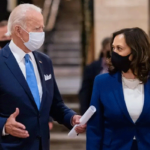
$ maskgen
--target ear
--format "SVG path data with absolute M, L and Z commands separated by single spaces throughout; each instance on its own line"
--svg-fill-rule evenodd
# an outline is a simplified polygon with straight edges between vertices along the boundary
M 132 61 L 133 57 L 132 53 L 129 57 L 129 60 Z
M 20 38 L 22 37 L 22 32 L 23 32 L 21 28 L 19 26 L 15 26 L 14 29 L 15 34 Z

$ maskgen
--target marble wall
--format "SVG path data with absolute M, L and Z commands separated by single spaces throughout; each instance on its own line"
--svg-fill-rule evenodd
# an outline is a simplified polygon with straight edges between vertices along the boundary
M 149 21 L 148 8 L 149 10 L 148 1 L 149 0 L 94 0 L 94 7 L 95 7 L 94 11 L 95 33 L 95 58 L 97 58 L 99 53 L 100 48 L 100 44 L 103 38 L 104 38 L 107 36 L 111 36 L 111 32 L 112 33 L 117 30 L 124 28 L 133 27 L 139 27 L 146 31 L 148 34 L 149 26 L 148 28 Z

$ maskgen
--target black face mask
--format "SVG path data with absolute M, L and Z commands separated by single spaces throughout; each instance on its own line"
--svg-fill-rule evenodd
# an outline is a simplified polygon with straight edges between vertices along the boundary
M 0 48 L 3 48 L 6 44 L 10 42 L 10 40 L 5 40 L 7 41 L 0 41 Z
M 125 72 L 125 73 L 129 70 L 131 62 L 129 59 L 129 56 L 132 54 L 130 54 L 126 56 L 122 56 L 118 54 L 113 51 L 112 52 L 111 60 L 113 65 L 117 70 Z

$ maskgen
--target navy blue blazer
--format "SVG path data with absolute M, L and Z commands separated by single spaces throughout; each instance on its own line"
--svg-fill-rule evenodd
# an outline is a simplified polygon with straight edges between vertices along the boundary
M 72 128 L 70 121 L 72 117 L 75 113 L 64 105 L 63 101 L 59 92 L 55 79 L 53 70 L 52 63 L 49 57 L 39 52 L 33 52 L 38 68 L 39 73 L 40 75 L 43 92 L 40 109 L 39 111 L 37 107 L 31 92 L 25 79 L 17 63 L 15 58 L 10 50 L 7 44 L 0 52 L 0 71 L 1 69 L 0 78 L 0 150 L 39 150 L 39 139 L 41 139 L 42 143 L 43 150 L 49 150 L 49 128 L 48 126 L 49 116 L 51 116 L 57 121 L 61 124 L 63 124 L 69 128 Z M 26 126 L 26 130 L 29 132 L 30 136 L 29 138 L 23 139 L 11 136 L 12 135 L 2 136 L 2 130 L 7 119 L 15 111 L 16 107 L 20 108 L 20 113 L 16 120 Z M 46 82 L 44 76 L 46 74 L 51 74 L 52 78 Z
M 95 106 L 97 110 L 97 111 L 89 121 L 87 127 L 87 150 L 130 150 L 132 145 L 133 137 L 135 136 L 137 140 L 139 150 L 150 150 L 150 78 L 148 81 L 144 86 L 144 103 L 143 110 L 140 116 L 136 122 L 134 123 L 131 118 L 127 110 L 124 98 L 122 86 L 121 73 L 119 72 L 117 73 L 112 75 L 108 74 L 99 75 L 95 78 L 92 97 L 91 104 Z

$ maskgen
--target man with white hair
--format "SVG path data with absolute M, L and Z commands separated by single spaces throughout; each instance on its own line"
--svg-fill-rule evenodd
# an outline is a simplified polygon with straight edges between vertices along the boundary
M 13 10 L 9 18 L 8 23 L 8 30 L 7 35 L 11 35 L 12 41 L 7 45 L 0 51 L 0 66 L 1 70 L 0 79 L 0 149 L 5 150 L 49 150 L 49 128 L 48 126 L 49 116 L 52 116 L 55 120 L 71 129 L 74 125 L 79 123 L 80 116 L 76 115 L 75 112 L 65 106 L 62 99 L 57 86 L 55 79 L 53 70 L 52 63 L 48 56 L 34 50 L 39 49 L 43 44 L 45 35 L 43 31 L 44 26 L 43 21 L 43 17 L 41 13 L 41 9 L 33 5 L 29 4 L 21 4 Z M 86 125 L 76 127 L 77 133 L 81 133 L 85 131 Z

